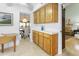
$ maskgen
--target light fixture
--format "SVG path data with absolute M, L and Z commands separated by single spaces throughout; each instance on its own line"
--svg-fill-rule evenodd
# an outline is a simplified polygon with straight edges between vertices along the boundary
M 20 23 L 20 27 L 21 26 L 25 27 L 25 23 Z
M 27 18 L 26 20 L 24 17 L 23 22 L 27 22 Z

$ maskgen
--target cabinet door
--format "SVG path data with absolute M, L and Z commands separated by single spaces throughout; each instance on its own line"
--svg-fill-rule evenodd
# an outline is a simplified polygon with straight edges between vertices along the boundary
M 44 50 L 49 54 L 51 54 L 51 40 L 49 36 L 50 35 L 44 34 L 44 35 Z
M 41 23 L 40 22 L 40 13 L 38 9 L 37 13 L 36 17 L 37 15 L 37 24 Z
M 38 44 L 38 32 L 37 31 L 33 31 L 33 42 L 37 44 Z
M 38 23 L 37 22 L 37 13 L 35 11 L 33 15 L 34 17 L 34 24 Z
M 53 5 L 53 14 L 54 18 L 53 16 L 53 22 L 56 23 L 58 22 L 58 4 L 56 3 L 51 4 Z
M 39 33 L 39 45 L 42 49 L 44 45 L 43 33 Z
M 45 7 L 42 7 L 40 10 L 40 23 L 44 23 L 45 21 Z
M 54 22 L 53 21 L 53 17 L 52 13 L 53 13 L 52 7 L 52 3 L 50 3 L 46 5 L 46 18 L 45 22 L 48 23 Z
M 58 34 L 54 34 L 52 37 L 51 44 L 51 55 L 56 55 L 58 52 Z
M 49 54 L 51 54 L 51 42 L 49 38 L 45 38 L 44 36 L 44 50 Z
M 33 38 L 32 36 L 33 39 L 34 44 L 35 42 L 35 32 L 33 30 L 32 32 Z
M 35 41 L 38 46 L 39 39 L 38 41 L 39 38 L 38 37 L 38 32 L 36 32 L 35 35 Z

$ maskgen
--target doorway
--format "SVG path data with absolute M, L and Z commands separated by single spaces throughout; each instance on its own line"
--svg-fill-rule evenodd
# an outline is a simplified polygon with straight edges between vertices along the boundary
M 64 48 L 64 52 L 67 54 L 65 55 L 79 55 L 78 53 L 79 51 L 79 15 L 78 17 L 79 13 L 79 9 L 78 8 L 79 4 L 66 4 L 68 3 L 62 5 L 62 25 L 63 23 L 62 28 L 62 51 Z M 66 7 L 63 7 L 64 6 Z M 72 54 L 72 52 L 73 52 L 73 53 Z
M 19 28 L 21 39 L 31 38 L 30 37 L 30 24 L 29 15 L 27 15 L 24 13 L 20 13 L 20 30 Z
M 62 25 L 63 23 L 62 28 L 62 49 L 66 48 L 65 47 L 65 7 L 64 9 L 62 4 Z

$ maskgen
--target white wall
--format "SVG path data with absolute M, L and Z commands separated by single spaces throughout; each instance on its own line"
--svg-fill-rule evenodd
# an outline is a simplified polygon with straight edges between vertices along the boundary
M 30 11 L 26 8 L 24 7 L 13 6 L 9 6 L 9 8 L 6 4 L 2 3 L 4 4 L 0 3 L 0 12 L 13 13 L 13 25 L 11 26 L 0 26 L 0 34 L 5 33 L 6 34 L 17 33 L 17 46 L 19 44 L 20 40 L 19 32 L 19 28 L 20 24 L 19 25 L 20 16 L 20 12 L 25 12 L 23 13 L 29 14 Z M 6 47 L 10 47 L 14 44 L 13 43 L 9 43 L 4 46 Z
M 42 24 L 34 24 L 33 17 L 33 12 L 30 17 L 31 17 L 31 37 L 30 38 L 32 42 L 32 30 L 42 31 L 41 30 L 41 26 L 44 25 L 45 30 L 42 32 L 48 32 L 46 33 L 51 34 L 52 31 L 52 35 L 55 31 L 56 32 L 58 33 L 58 54 L 61 54 L 62 52 L 62 42 L 61 31 L 60 33 L 61 29 L 61 12 L 62 8 L 61 10 L 61 4 L 59 4 L 58 11 L 59 12 L 58 15 L 58 23 L 54 23 Z M 37 6 L 36 7 L 34 10 L 34 11 L 41 7 L 42 6 L 46 4 L 40 4 Z
M 77 25 L 74 24 L 79 23 L 79 7 L 78 9 L 79 5 L 78 3 L 74 4 L 76 3 L 73 3 L 69 5 L 64 9 L 66 9 L 65 14 L 66 18 L 65 16 L 65 20 L 66 20 L 70 19 L 73 25 L 72 30 L 77 29 Z M 78 26 L 79 28 L 79 25 Z

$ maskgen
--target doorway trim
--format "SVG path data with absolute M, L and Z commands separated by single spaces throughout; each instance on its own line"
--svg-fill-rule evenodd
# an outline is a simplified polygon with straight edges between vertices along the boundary
M 65 7 L 64 9 L 62 4 L 62 49 L 66 48 L 65 47 Z

